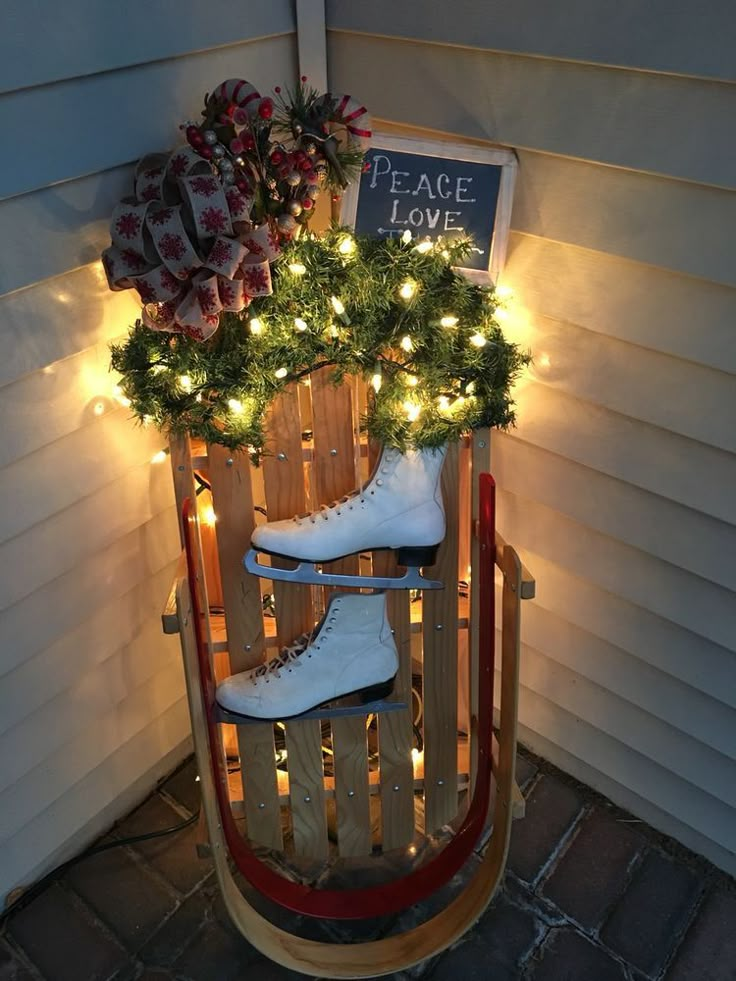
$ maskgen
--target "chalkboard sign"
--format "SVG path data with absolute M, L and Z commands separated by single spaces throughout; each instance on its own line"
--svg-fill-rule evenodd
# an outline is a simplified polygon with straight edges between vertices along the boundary
M 341 220 L 354 226 L 356 233 L 388 237 L 401 237 L 408 229 L 416 240 L 470 236 L 475 244 L 464 268 L 489 271 L 494 282 L 503 264 L 508 234 L 516 161 L 512 152 L 376 135 L 366 156 L 367 167 L 360 180 L 347 191 Z

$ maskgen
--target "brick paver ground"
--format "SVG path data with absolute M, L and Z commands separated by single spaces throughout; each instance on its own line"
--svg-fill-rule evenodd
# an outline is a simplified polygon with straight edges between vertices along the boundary
M 527 800 L 527 817 L 514 825 L 507 876 L 490 909 L 465 938 L 445 953 L 395 978 L 403 981 L 736 981 L 736 882 L 545 763 L 521 751 L 517 775 Z M 194 826 L 172 836 L 116 848 L 86 859 L 54 878 L 38 895 L 3 919 L 0 929 L 0 981 L 297 981 L 304 978 L 267 961 L 229 924 L 209 860 L 196 857 Z M 171 826 L 191 815 L 198 805 L 198 786 L 191 760 L 109 834 L 111 841 Z M 349 939 L 351 926 L 332 923 L 328 935 Z M 407 929 L 416 913 L 404 913 L 392 928 Z M 305 922 L 305 935 L 320 936 L 321 924 Z

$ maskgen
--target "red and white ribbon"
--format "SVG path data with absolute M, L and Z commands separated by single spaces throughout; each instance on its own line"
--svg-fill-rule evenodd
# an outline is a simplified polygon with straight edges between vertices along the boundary
M 111 223 L 112 245 L 101 254 L 110 289 L 136 289 L 144 306 L 141 319 L 152 330 L 182 332 L 199 340 L 207 340 L 217 329 L 222 311 L 241 312 L 254 297 L 272 293 L 270 263 L 280 253 L 278 234 L 266 224 L 254 230 L 249 221 L 252 201 L 233 186 L 224 188 L 208 163 L 189 147 L 182 147 L 169 154 L 152 154 L 140 160 L 134 175 L 135 197 L 122 200 L 114 210 Z M 233 88 L 228 98 L 246 111 L 261 98 L 252 86 L 232 80 L 219 86 Z

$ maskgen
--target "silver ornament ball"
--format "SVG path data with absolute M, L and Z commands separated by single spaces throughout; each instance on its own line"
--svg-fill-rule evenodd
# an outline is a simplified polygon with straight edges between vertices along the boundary
M 217 134 L 212 130 L 207 130 L 203 132 L 203 137 L 206 144 L 212 146 L 218 142 Z
M 222 172 L 221 178 L 223 185 L 228 186 L 234 184 L 235 178 L 233 172 Z
M 294 217 L 288 214 L 282 214 L 277 219 L 277 226 L 282 233 L 290 234 L 295 230 L 297 223 Z
M 220 159 L 224 158 L 225 154 L 225 149 L 222 144 L 216 143 L 212 148 L 213 155 L 216 159 Z
M 287 210 L 290 215 L 297 217 L 303 212 L 303 208 L 300 202 L 294 200 L 287 203 Z
M 287 175 L 286 179 L 286 183 L 290 186 L 294 187 L 298 186 L 301 182 L 302 178 L 301 173 L 296 171 L 292 171 Z
M 294 135 L 298 136 L 303 132 L 303 128 L 302 124 L 298 122 L 294 122 L 292 125 L 292 130 Z
M 219 167 L 222 173 L 230 173 L 234 170 L 234 166 L 232 161 L 228 158 L 224 158 L 220 160 Z

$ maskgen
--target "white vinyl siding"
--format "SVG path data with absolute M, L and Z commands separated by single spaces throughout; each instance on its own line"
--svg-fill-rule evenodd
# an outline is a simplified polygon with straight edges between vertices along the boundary
M 736 871 L 736 327 L 736 268 L 731 241 L 736 218 L 735 88 L 731 4 L 717 2 L 704 13 L 683 2 L 592 4 L 582 17 L 579 4 L 524 0 L 516 5 L 459 0 L 449 17 L 446 7 L 328 1 L 328 64 L 332 91 L 352 93 L 372 109 L 377 127 L 390 132 L 513 146 L 520 163 L 504 282 L 516 292 L 505 330 L 532 352 L 536 363 L 517 385 L 518 426 L 493 438 L 492 467 L 499 484 L 500 530 L 519 550 L 537 579 L 537 599 L 524 605 L 520 737 L 531 748 L 729 871 Z
M 150 463 L 165 442 L 158 432 L 135 425 L 113 398 L 114 377 L 109 372 L 109 342 L 122 338 L 140 309 L 131 294 L 108 291 L 98 254 L 109 242 L 108 222 L 116 201 L 130 190 L 133 163 L 143 154 L 172 147 L 179 139 L 178 124 L 198 114 L 204 94 L 224 79 L 243 76 L 267 92 L 276 84 L 292 84 L 296 73 L 295 23 L 291 0 L 238 9 L 221 0 L 185 12 L 160 0 L 115 9 L 85 0 L 55 6 L 46 0 L 13 0 L 0 12 L 0 126 L 14 137 L 0 169 L 0 234 L 4 243 L 0 272 L 0 416 L 4 433 L 0 446 L 0 564 L 0 898 L 30 882 L 79 849 L 141 799 L 190 749 L 189 722 L 177 638 L 163 636 L 159 621 L 180 547 L 169 464 Z

